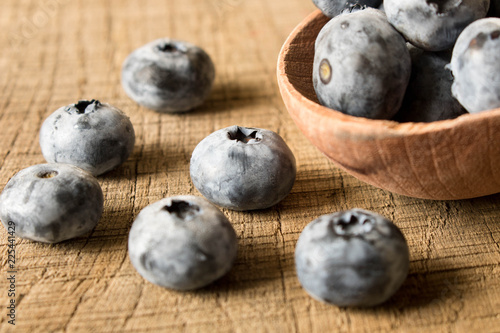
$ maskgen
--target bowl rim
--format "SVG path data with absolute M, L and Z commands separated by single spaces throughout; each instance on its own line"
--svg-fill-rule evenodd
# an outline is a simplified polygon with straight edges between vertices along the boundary
M 383 137 L 395 137 L 413 135 L 420 135 L 452 128 L 462 125 L 464 122 L 477 121 L 500 116 L 500 108 L 493 109 L 473 114 L 469 113 L 464 114 L 456 118 L 425 123 L 426 122 L 407 122 L 401 123 L 394 120 L 383 120 L 352 116 L 322 105 L 302 95 L 289 80 L 286 70 L 285 61 L 289 50 L 292 43 L 303 30 L 314 21 L 321 17 L 326 18 L 322 12 L 318 9 L 311 13 L 300 22 L 291 32 L 282 46 L 278 56 L 277 71 L 277 76 L 280 90 L 282 94 L 286 93 L 294 100 L 299 103 L 305 108 L 321 117 L 333 118 L 337 121 L 342 122 L 347 122 L 358 127 L 363 127 L 365 133 L 367 128 L 370 128 L 370 132 L 377 133 Z

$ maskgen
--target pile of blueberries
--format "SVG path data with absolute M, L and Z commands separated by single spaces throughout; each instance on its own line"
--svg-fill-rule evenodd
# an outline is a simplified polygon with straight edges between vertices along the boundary
M 294 155 L 282 138 L 274 132 L 258 128 L 232 126 L 214 132 L 201 141 L 194 150 L 190 162 L 190 175 L 194 185 L 204 197 L 187 195 L 168 197 L 144 207 L 133 221 L 128 240 L 129 257 L 134 267 L 145 279 L 160 286 L 176 290 L 190 290 L 203 287 L 221 277 L 230 270 L 237 256 L 237 236 L 226 216 L 215 206 L 244 211 L 264 209 L 277 204 L 290 193 L 296 177 L 296 163 Z M 128 159 L 134 147 L 135 133 L 129 118 L 121 111 L 111 105 L 94 100 L 84 100 L 58 109 L 45 120 L 40 131 L 41 152 L 48 163 L 31 166 L 20 171 L 10 179 L 0 196 L 0 218 L 5 226 L 15 223 L 17 236 L 39 242 L 56 243 L 86 234 L 97 225 L 103 210 L 103 193 L 95 177 L 114 169 Z M 386 301 L 401 285 L 407 276 L 409 264 L 409 252 L 404 236 L 396 226 L 387 219 L 375 213 L 357 209 L 322 216 L 309 224 L 300 235 L 295 252 L 297 276 L 304 287 L 314 298 L 341 306 L 373 306 Z M 171 39 L 160 39 L 139 48 L 126 59 L 122 69 L 122 85 L 129 96 L 139 104 L 159 112 L 186 112 L 201 105 L 209 94 L 215 77 L 214 66 L 209 56 L 195 45 Z
M 500 107 L 500 1 L 496 0 L 348 0 L 313 0 L 317 7 L 330 19 L 320 32 L 316 40 L 313 70 L 313 83 L 318 99 L 322 105 L 350 115 L 375 119 L 391 119 L 402 122 L 428 122 L 455 118 L 466 113 L 476 113 Z

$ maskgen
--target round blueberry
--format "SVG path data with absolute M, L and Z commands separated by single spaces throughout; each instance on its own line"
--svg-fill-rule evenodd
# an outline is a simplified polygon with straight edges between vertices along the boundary
M 264 129 L 232 126 L 214 132 L 200 142 L 193 151 L 190 164 L 190 174 L 194 185 L 208 200 L 222 207 L 238 210 L 251 210 L 268 208 L 278 203 L 288 195 L 292 188 L 296 174 L 296 165 L 294 155 L 281 137 L 274 132 Z
M 452 95 L 471 113 L 475 113 L 500 107 L 500 82 L 499 78 L 500 68 L 500 18 L 485 18 L 471 23 L 462 33 L 457 40 L 451 57 L 450 67 L 454 77 L 454 81 L 452 85 Z
M 134 129 L 128 117 L 120 110 L 110 105 L 94 100 L 89 101 L 83 100 L 75 104 L 62 107 L 51 114 L 43 123 L 40 132 L 40 144 L 43 156 L 49 163 L 67 163 L 75 165 L 96 175 L 102 174 L 116 167 L 125 162 L 133 150 L 135 139 Z
M 313 67 L 313 85 L 320 103 L 325 106 L 353 116 L 358 116 L 376 119 L 391 119 L 399 109 L 410 77 L 411 67 L 411 61 L 405 41 L 397 31 L 389 24 L 383 12 L 373 8 L 367 8 L 363 10 L 337 16 L 331 19 L 321 30 L 316 40 Z
M 412 68 L 410 81 L 400 110 L 397 114 L 394 120 L 401 122 L 429 122 L 455 118 L 467 112 L 451 94 L 451 89 L 453 78 L 450 71 L 447 66 L 451 58 L 451 51 L 431 52 L 422 50 L 408 44 L 412 61 Z
M 89 173 L 72 165 L 58 163 L 34 165 L 20 171 L 10 179 L 0 196 L 0 218 L 4 226 L 11 231 L 8 227 L 14 225 L 16 236 L 36 241 L 51 243 L 56 243 L 86 234 L 94 228 L 100 219 L 103 209 L 103 196 L 101 188 L 96 179 Z
M 313 2 L 323 13 L 325 15 L 329 17 L 334 17 L 340 14 L 350 7 L 357 5 L 370 7 L 377 8 L 382 4 L 383 0 L 321 0 L 313 0 Z
M 428 51 L 439 51 L 452 48 L 458 36 L 465 27 L 472 22 L 485 16 L 489 7 L 490 0 L 464 0 L 460 1 L 454 0 L 384 0 L 384 6 L 385 12 L 389 21 L 396 29 L 402 33 L 409 42 L 418 47 Z
M 164 38 L 156 40 L 137 49 L 128 56 L 123 65 L 122 72 L 122 84 L 126 93 L 139 104 L 153 110 L 160 112 L 179 112 L 188 111 L 201 105 L 210 94 L 215 76 L 214 64 L 208 54 L 200 48 L 187 42 Z
M 132 263 L 141 276 L 153 283 L 166 288 L 178 290 L 190 290 L 200 288 L 207 285 L 226 274 L 231 268 L 237 254 L 237 239 L 234 229 L 223 213 L 203 198 L 192 196 L 175 196 L 158 201 L 142 209 L 133 223 L 129 236 L 128 243 L 129 256 Z
M 373 306 L 384 302 L 396 292 L 405 280 L 409 267 L 409 253 L 407 244 L 403 235 L 397 227 L 387 219 L 375 213 L 360 209 L 354 209 L 322 216 L 310 223 L 302 232 L 296 245 L 295 254 L 295 261 L 298 278 L 304 289 L 313 297 L 321 301 L 339 306 Z

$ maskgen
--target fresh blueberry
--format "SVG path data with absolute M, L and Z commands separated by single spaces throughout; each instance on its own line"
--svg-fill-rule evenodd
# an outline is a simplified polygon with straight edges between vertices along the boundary
M 214 64 L 208 54 L 200 48 L 187 42 L 165 38 L 156 40 L 141 47 L 130 54 L 124 62 L 122 70 L 122 84 L 126 93 L 139 104 L 153 110 L 160 112 L 179 112 L 188 111 L 201 105 L 210 94 L 215 76 Z
M 348 8 L 352 6 L 357 5 L 366 6 L 376 8 L 382 4 L 383 0 L 313 0 L 313 2 L 323 13 L 325 15 L 329 17 L 334 17 L 338 15 Z
M 292 188 L 296 174 L 296 164 L 294 155 L 281 137 L 274 132 L 264 129 L 232 126 L 214 132 L 200 142 L 193 151 L 190 164 L 190 173 L 194 186 L 210 201 L 222 207 L 238 210 L 251 210 L 268 208 L 278 203 L 288 195 Z
M 467 112 L 451 94 L 451 89 L 453 78 L 447 66 L 451 58 L 451 51 L 431 52 L 425 51 L 409 45 L 409 48 L 412 61 L 412 68 L 410 80 L 401 109 L 397 114 L 394 120 L 401 122 L 429 122 L 455 118 Z
M 360 209 L 346 211 L 322 216 L 310 223 L 302 232 L 296 245 L 295 254 L 296 269 L 299 281 L 306 291 L 313 297 L 321 301 L 339 306 L 372 306 L 380 304 L 390 298 L 403 283 L 407 275 L 409 267 L 409 251 L 405 238 L 398 228 L 386 218 L 375 213 Z
M 69 164 L 53 163 L 55 164 L 42 164 L 31 166 L 20 171 L 10 179 L 0 196 L 0 219 L 6 228 L 14 224 L 16 236 L 36 241 L 51 243 L 56 243 L 86 234 L 94 228 L 100 219 L 103 209 L 103 194 L 100 186 L 96 179 L 88 172 Z
M 451 57 L 450 67 L 454 77 L 454 81 L 452 87 L 452 95 L 471 113 L 475 113 L 500 107 L 500 82 L 499 78 L 500 68 L 500 18 L 485 18 L 471 23 L 462 33 L 457 40 Z
M 94 100 L 88 101 L 82 100 L 75 104 L 62 107 L 51 114 L 43 123 L 40 132 L 40 145 L 44 158 L 50 163 L 67 163 L 75 165 L 96 175 L 102 174 L 116 167 L 125 162 L 133 150 L 135 139 L 134 129 L 128 117 L 120 110 L 110 105 Z
M 237 239 L 234 229 L 223 213 L 203 198 L 192 196 L 175 196 L 158 201 L 142 209 L 133 223 L 129 236 L 128 243 L 129 256 L 132 263 L 141 276 L 153 283 L 166 288 L 178 290 L 190 290 L 200 288 L 207 285 L 226 274 L 231 268 L 237 254 Z
M 384 0 L 384 8 L 389 21 L 396 29 L 402 33 L 409 42 L 418 47 L 428 51 L 439 51 L 452 48 L 458 36 L 465 27 L 472 22 L 485 16 L 489 7 L 490 0 L 464 0 L 460 1 L 454 0 Z
M 367 8 L 363 10 L 337 16 L 331 19 L 321 30 L 316 40 L 313 68 L 313 85 L 320 103 L 328 107 L 350 115 L 378 119 L 391 119 L 399 109 L 410 77 L 411 63 L 409 53 L 403 38 L 388 22 L 383 12 L 373 8 Z

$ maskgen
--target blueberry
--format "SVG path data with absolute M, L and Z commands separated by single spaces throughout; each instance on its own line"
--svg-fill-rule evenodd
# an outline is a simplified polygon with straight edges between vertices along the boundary
M 409 42 L 418 47 L 428 51 L 440 51 L 452 48 L 458 36 L 465 27 L 472 22 L 485 16 L 489 7 L 490 0 L 464 0 L 460 1 L 454 0 L 384 0 L 384 8 L 389 21 L 396 29 L 402 33 Z
M 15 235 L 22 238 L 49 243 L 55 243 L 83 235 L 92 230 L 100 219 L 103 209 L 103 195 L 99 184 L 95 178 L 89 173 L 72 165 L 58 163 L 56 164 L 40 164 L 23 169 L 11 178 L 0 195 L 0 219 L 6 228 L 13 223 L 15 227 Z
M 474 22 L 467 27 L 459 37 L 453 50 L 450 66 L 454 77 L 454 81 L 452 87 L 452 93 L 463 106 L 471 113 L 475 113 L 500 107 L 500 82 L 499 78 L 500 68 L 500 18 L 485 18 Z
M 296 164 L 294 155 L 281 137 L 274 132 L 264 129 L 232 126 L 214 132 L 201 141 L 193 151 L 190 164 L 190 174 L 194 185 L 208 200 L 222 207 L 238 210 L 251 210 L 268 208 L 278 203 L 288 195 L 292 188 L 296 174 Z
M 377 9 L 367 8 L 367 9 L 337 16 L 331 19 L 321 30 L 316 40 L 313 68 L 313 85 L 320 103 L 328 107 L 353 116 L 360 116 L 375 119 L 391 119 L 400 107 L 410 75 L 411 67 L 411 61 L 405 41 L 397 31 L 389 24 L 383 12 Z
M 354 5 L 362 5 L 375 8 L 379 7 L 383 1 L 381 0 L 313 0 L 313 2 L 323 13 L 325 15 L 329 17 L 334 17 L 338 15 L 348 8 Z
M 175 196 L 158 201 L 142 209 L 134 221 L 129 235 L 128 244 L 129 256 L 132 263 L 141 276 L 153 283 L 166 288 L 178 290 L 190 290 L 200 288 L 207 285 L 226 274 L 231 268 L 237 254 L 237 239 L 234 229 L 223 213 L 203 198 L 192 196 Z
M 295 254 L 296 269 L 299 281 L 306 291 L 313 297 L 321 301 L 339 306 L 373 306 L 384 302 L 396 292 L 405 280 L 409 267 L 409 251 L 405 238 L 398 228 L 386 218 L 375 213 L 360 209 L 353 209 L 347 211 L 324 215 L 313 221 L 303 230 L 296 245 Z
M 123 65 L 122 72 L 122 84 L 126 93 L 139 104 L 153 110 L 160 112 L 179 112 L 188 111 L 201 105 L 206 99 L 210 93 L 215 76 L 214 64 L 208 54 L 200 48 L 187 42 L 165 38 L 156 40 L 137 49 L 128 56 Z
M 133 150 L 135 139 L 134 129 L 128 117 L 120 110 L 110 105 L 94 100 L 89 101 L 83 100 L 75 104 L 62 107 L 51 114 L 43 123 L 40 132 L 40 145 L 44 158 L 51 163 L 67 163 L 75 165 L 90 172 L 94 175 L 100 175 L 116 167 L 125 162 Z
M 447 66 L 451 58 L 451 51 L 431 52 L 419 49 L 410 45 L 409 48 L 412 61 L 412 72 L 409 84 L 404 98 L 402 107 L 394 119 L 400 122 L 429 122 L 455 118 L 467 112 L 451 94 L 451 87 L 453 78 Z

